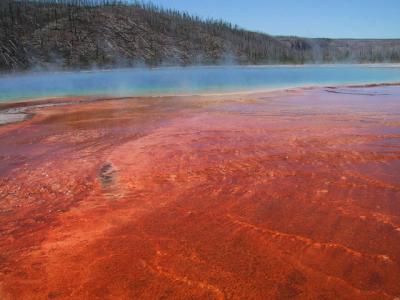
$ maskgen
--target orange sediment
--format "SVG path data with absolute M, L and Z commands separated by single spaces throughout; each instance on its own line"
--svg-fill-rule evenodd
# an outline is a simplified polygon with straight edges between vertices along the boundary
M 335 89 L 334 93 L 320 89 L 302 89 L 262 94 L 119 99 L 79 103 L 66 99 L 59 100 L 70 105 L 38 108 L 31 120 L 0 126 L 0 299 L 332 299 L 393 299 L 400 296 L 400 87 L 380 87 Z

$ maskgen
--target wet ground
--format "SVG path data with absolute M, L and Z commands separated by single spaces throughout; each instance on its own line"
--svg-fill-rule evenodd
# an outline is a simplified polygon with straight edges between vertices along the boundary
M 0 126 L 0 299 L 398 299 L 400 295 L 400 87 L 387 87 L 304 89 L 261 94 L 123 99 L 87 99 L 78 105 L 75 99 L 55 99 L 31 108 L 32 117 L 23 122 Z

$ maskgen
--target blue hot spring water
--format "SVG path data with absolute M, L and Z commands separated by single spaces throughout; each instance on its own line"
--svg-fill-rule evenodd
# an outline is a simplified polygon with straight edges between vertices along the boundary
M 400 66 L 392 65 L 365 66 L 359 65 L 311 65 L 307 66 L 235 66 L 213 67 L 171 67 L 148 69 L 129 69 L 99 70 L 75 72 L 35 72 L 0 76 L 0 102 L 58 96 L 79 96 L 92 95 L 125 96 L 162 95 L 169 94 L 193 94 L 207 92 L 215 93 L 285 88 L 316 85 L 320 86 L 350 84 L 388 83 L 400 82 Z

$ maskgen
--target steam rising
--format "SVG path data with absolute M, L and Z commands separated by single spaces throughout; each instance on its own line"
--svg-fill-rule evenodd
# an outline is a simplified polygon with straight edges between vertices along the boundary
M 189 67 L 136 68 L 132 69 L 97 70 L 72 72 L 33 72 L 17 75 L 9 75 L 0 77 L 0 101 L 8 101 L 24 99 L 58 96 L 103 95 L 116 96 L 129 96 L 179 94 L 183 93 L 190 94 L 210 92 L 244 91 L 248 90 L 282 88 L 312 85 L 356 84 L 373 83 L 400 82 L 400 67 L 395 65 L 379 66 L 335 65 L 307 66 L 246 66 Z

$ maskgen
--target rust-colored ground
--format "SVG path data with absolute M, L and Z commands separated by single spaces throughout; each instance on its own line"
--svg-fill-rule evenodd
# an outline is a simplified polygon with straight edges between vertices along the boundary
M 400 295 L 400 87 L 304 89 L 266 94 L 107 100 L 37 109 L 35 116 L 25 122 L 0 126 L 0 299 L 398 299 Z

